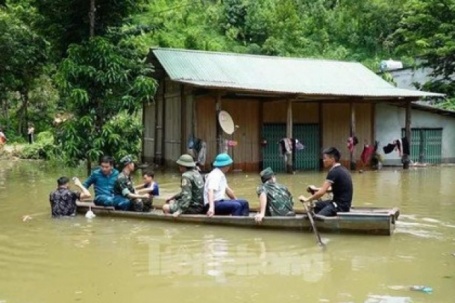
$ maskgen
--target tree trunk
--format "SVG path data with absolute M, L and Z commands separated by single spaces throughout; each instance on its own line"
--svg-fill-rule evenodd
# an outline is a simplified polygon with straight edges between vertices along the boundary
M 90 9 L 89 13 L 90 29 L 90 37 L 94 37 L 95 35 L 95 15 L 96 9 L 95 4 L 95 0 L 90 0 Z
M 22 107 L 20 111 L 20 120 L 18 124 L 18 132 L 19 134 L 23 134 L 27 128 L 28 122 L 28 102 L 29 104 L 28 90 L 25 89 L 21 91 Z
M 90 176 L 91 174 L 91 160 L 88 156 L 87 158 L 86 164 L 87 166 L 86 165 L 87 171 L 87 176 Z

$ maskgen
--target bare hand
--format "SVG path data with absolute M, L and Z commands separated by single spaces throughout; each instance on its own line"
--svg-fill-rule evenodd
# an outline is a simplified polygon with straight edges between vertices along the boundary
M 165 201 L 166 204 L 170 203 L 170 201 L 174 200 L 173 197 L 168 197 Z
M 210 207 L 207 212 L 208 213 L 206 213 L 208 217 L 212 217 L 214 214 L 214 209 L 211 207 Z
M 309 200 L 310 199 L 305 197 L 305 196 L 302 195 L 297 198 L 302 202 L 308 202 Z
M 80 180 L 76 177 L 73 177 L 73 181 L 75 185 L 81 185 L 81 184 Z
M 264 217 L 265 216 L 259 213 L 255 215 L 255 219 L 256 223 L 261 223 Z
M 181 214 L 180 211 L 177 211 L 172 214 L 174 218 L 176 218 Z

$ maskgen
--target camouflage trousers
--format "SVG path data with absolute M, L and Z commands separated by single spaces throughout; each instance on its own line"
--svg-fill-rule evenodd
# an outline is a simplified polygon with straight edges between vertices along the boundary
M 137 212 L 150 212 L 152 209 L 152 205 L 153 201 L 152 198 L 149 198 L 145 199 L 132 199 L 131 202 L 131 210 Z

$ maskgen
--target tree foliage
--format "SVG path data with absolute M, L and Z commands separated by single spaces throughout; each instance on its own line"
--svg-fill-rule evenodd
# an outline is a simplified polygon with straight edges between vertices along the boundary
M 423 88 L 455 96 L 455 88 L 451 80 L 454 71 L 455 45 L 454 35 L 455 0 L 191 0 L 127 0 L 121 1 L 103 0 L 0 0 L 0 99 L 3 113 L 0 122 L 7 121 L 20 133 L 30 115 L 43 128 L 53 128 L 51 119 L 58 112 L 70 118 L 56 129 L 56 144 L 74 162 L 85 159 L 95 160 L 102 154 L 121 155 L 128 152 L 135 153 L 139 147 L 141 127 L 137 113 L 142 103 L 151 101 L 156 85 L 151 77 L 151 67 L 144 60 L 152 46 L 271 55 L 321 58 L 359 61 L 377 72 L 380 60 L 392 58 L 408 62 L 417 58 L 433 69 L 436 80 Z M 90 4 L 95 1 L 95 37 L 90 37 Z
M 34 30 L 30 25 L 31 21 L 36 17 L 34 10 L 26 3 L 15 5 L 9 5 L 2 9 L 0 7 L 0 52 L 1 56 L 0 65 L 0 99 L 2 103 L 4 119 L 9 120 L 9 109 L 11 106 L 10 102 L 12 98 L 8 98 L 8 92 L 16 92 L 18 102 L 17 111 L 17 130 L 20 134 L 26 129 L 29 118 L 29 107 L 33 104 L 30 94 L 32 90 L 36 89 L 39 82 L 39 78 L 45 74 L 46 62 L 48 58 L 48 44 L 45 39 Z
M 432 91 L 441 92 L 446 94 L 450 97 L 444 106 L 455 110 L 455 86 L 453 79 L 455 72 L 455 24 L 453 20 L 455 19 L 455 0 L 412 0 L 407 4 L 405 13 L 394 35 L 398 51 L 409 56 L 414 56 L 419 58 L 419 66 L 428 67 L 432 69 L 432 80 L 424 84 L 424 88 Z
M 143 56 L 130 44 L 121 39 L 116 41 L 111 37 L 96 37 L 80 44 L 74 44 L 69 47 L 68 56 L 62 63 L 59 72 L 58 83 L 65 95 L 72 118 L 63 124 L 60 137 L 63 150 L 70 160 L 76 161 L 84 159 L 91 160 L 96 160 L 104 154 L 133 153 L 137 152 L 137 146 L 140 141 L 140 127 L 135 121 L 135 114 L 142 108 L 142 103 L 152 99 L 155 91 L 155 83 L 150 74 L 152 70 L 150 66 L 142 60 Z M 124 112 L 127 116 L 119 117 Z

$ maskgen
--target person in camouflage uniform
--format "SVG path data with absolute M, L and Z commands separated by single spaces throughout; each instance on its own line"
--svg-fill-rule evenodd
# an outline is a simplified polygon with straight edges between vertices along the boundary
M 272 169 L 269 166 L 260 173 L 262 184 L 256 188 L 260 204 L 260 210 L 255 217 L 256 222 L 260 223 L 265 216 L 290 216 L 295 215 L 293 208 L 294 203 L 293 198 L 287 187 L 276 182 L 276 178 Z
M 123 171 L 119 174 L 114 186 L 114 198 L 113 200 L 115 209 L 126 210 L 131 210 L 139 212 L 147 212 L 151 210 L 152 203 L 151 198 L 149 194 L 137 194 L 130 176 L 134 170 L 135 166 L 131 156 L 125 156 L 119 161 L 123 167 Z
M 197 169 L 194 161 L 191 155 L 187 154 L 183 154 L 176 162 L 182 175 L 181 180 L 181 191 L 180 193 L 166 199 L 166 203 L 163 207 L 163 213 L 172 213 L 174 217 L 178 217 L 181 214 L 202 214 L 204 209 L 203 197 L 204 187 L 204 181 L 202 176 Z

